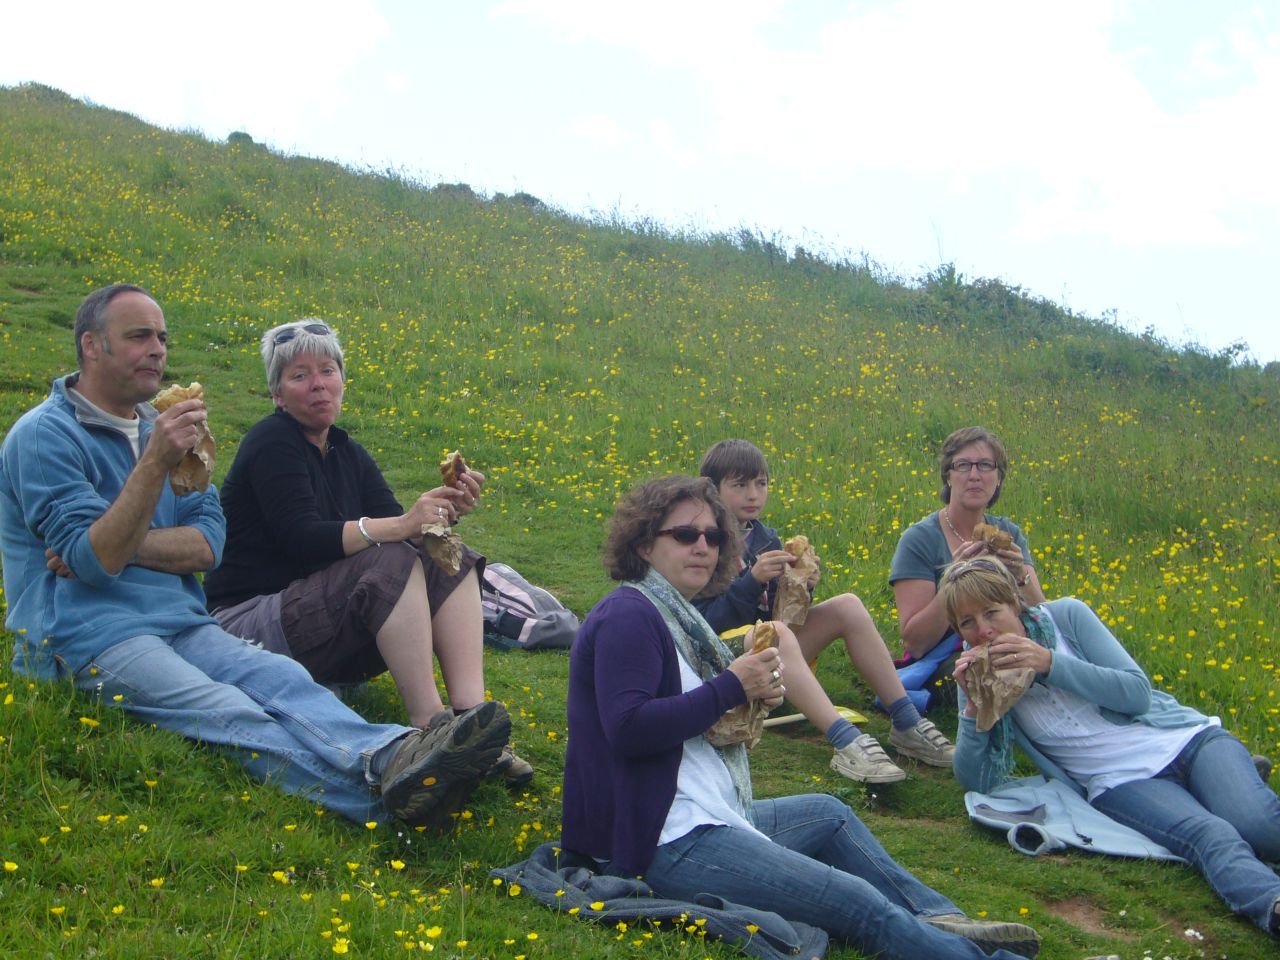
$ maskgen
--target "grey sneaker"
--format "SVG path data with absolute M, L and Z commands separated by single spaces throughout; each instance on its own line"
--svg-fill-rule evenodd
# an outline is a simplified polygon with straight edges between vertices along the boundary
M 1270 759 L 1264 755 L 1253 754 L 1252 760 L 1260 778 L 1262 779 L 1264 783 L 1269 782 L 1273 767 Z
M 518 786 L 530 782 L 534 775 L 534 769 L 530 763 L 516 754 L 512 745 L 509 741 L 503 748 L 497 760 L 488 775 L 492 777 L 501 775 L 507 786 Z
M 830 764 L 833 770 L 852 780 L 874 784 L 882 784 L 903 781 L 907 774 L 892 762 L 880 744 L 869 734 L 862 734 L 846 747 L 836 749 Z
M 921 718 L 914 727 L 904 730 L 892 729 L 890 735 L 890 745 L 899 753 L 905 756 L 935 767 L 951 767 L 955 747 L 936 727 L 931 721 Z
M 969 940 L 988 953 L 1000 948 L 1033 959 L 1038 953 L 1041 941 L 1039 934 L 1028 925 L 1012 922 L 977 920 L 958 913 L 921 918 L 925 923 Z
M 388 814 L 413 826 L 444 826 L 450 814 L 462 804 L 495 763 L 510 735 L 510 722 L 502 703 L 490 701 L 476 706 L 456 718 L 443 711 L 423 730 L 414 731 L 402 738 L 401 746 L 389 762 L 381 777 L 382 803 Z

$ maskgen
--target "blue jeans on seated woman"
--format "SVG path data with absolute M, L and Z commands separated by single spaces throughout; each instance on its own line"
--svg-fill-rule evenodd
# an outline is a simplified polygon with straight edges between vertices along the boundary
M 921 958 L 983 960 L 988 956 L 972 942 L 923 923 L 920 918 L 961 912 L 950 900 L 920 882 L 894 861 L 848 806 L 830 795 L 818 794 L 754 802 L 753 819 L 765 838 L 746 830 L 724 826 L 700 826 L 681 838 L 659 846 L 644 879 L 660 897 L 691 901 L 697 893 L 712 893 L 739 904 L 775 912 L 787 919 L 813 924 L 870 956 L 916 960 Z M 989 955 L 997 960 L 1020 960 L 1002 949 Z
M 1133 781 L 1108 789 L 1091 802 L 1096 809 L 1158 842 L 1196 866 L 1231 910 L 1246 917 L 1268 931 L 1273 909 L 1280 895 L 1280 877 L 1262 861 L 1280 861 L 1280 798 L 1260 778 L 1247 748 L 1234 736 L 1217 726 L 1201 731 L 1164 770 L 1154 778 Z

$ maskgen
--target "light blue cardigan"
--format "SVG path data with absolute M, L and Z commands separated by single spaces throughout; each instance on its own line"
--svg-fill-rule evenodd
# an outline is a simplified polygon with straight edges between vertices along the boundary
M 1104 718 L 1118 725 L 1139 723 L 1158 728 L 1189 727 L 1204 722 L 1206 716 L 1181 704 L 1165 692 L 1153 689 L 1148 677 L 1088 605 L 1074 598 L 1064 598 L 1043 604 L 1040 609 L 1049 613 L 1062 635 L 1067 638 L 1079 658 L 1054 656 L 1049 672 L 1036 680 L 1072 692 L 1098 705 Z M 962 715 L 967 700 L 962 686 L 958 684 L 961 713 L 953 763 L 954 774 L 967 790 L 989 793 L 1010 778 L 1011 770 L 999 768 L 991 749 L 991 732 L 977 732 L 975 718 Z M 1012 721 L 1015 743 L 1034 761 L 1046 779 L 1061 780 L 1083 797 L 1086 789 L 1032 744 L 1013 716 Z

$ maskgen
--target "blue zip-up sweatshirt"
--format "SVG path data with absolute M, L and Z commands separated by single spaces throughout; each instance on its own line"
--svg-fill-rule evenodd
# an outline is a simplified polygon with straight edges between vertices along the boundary
M 195 576 L 169 574 L 128 563 L 117 576 L 105 572 L 89 542 L 88 529 L 115 501 L 137 462 L 130 441 L 67 388 L 75 384 L 78 373 L 55 380 L 49 398 L 19 418 L 0 447 L 0 549 L 3 553 L 5 594 L 8 605 L 7 627 L 18 635 L 13 661 L 15 672 L 48 679 L 81 669 L 103 650 L 134 636 L 149 634 L 163 637 L 200 624 L 215 623 L 206 610 L 204 594 Z M 220 560 L 225 536 L 225 524 L 215 488 L 178 498 L 166 483 L 152 518 L 151 528 L 196 527 L 213 551 L 215 565 Z M 144 450 L 156 412 L 147 404 L 139 404 L 140 448 Z M 72 578 L 57 577 L 46 567 L 45 549 L 52 549 L 75 574 Z

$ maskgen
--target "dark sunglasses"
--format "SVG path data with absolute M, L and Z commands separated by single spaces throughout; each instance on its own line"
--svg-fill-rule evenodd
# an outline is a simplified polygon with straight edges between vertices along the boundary
M 272 341 L 273 345 L 277 346 L 288 342 L 294 339 L 302 332 L 324 336 L 332 335 L 331 329 L 324 323 L 315 322 L 287 328 L 275 335 Z
M 692 546 L 697 543 L 700 537 L 705 538 L 708 548 L 719 548 L 725 540 L 725 532 L 717 527 L 703 529 L 689 525 L 682 525 L 661 530 L 657 532 L 656 536 L 670 536 L 682 545 Z

